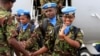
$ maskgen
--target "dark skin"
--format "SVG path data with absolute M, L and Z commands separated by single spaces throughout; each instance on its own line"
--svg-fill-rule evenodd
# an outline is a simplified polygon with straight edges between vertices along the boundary
M 16 31 L 12 31 L 12 33 L 13 35 L 9 37 L 11 38 L 7 40 L 9 45 L 10 45 L 15 49 L 16 49 L 20 52 L 24 54 L 24 56 L 29 56 L 29 54 L 22 46 L 21 48 L 21 44 L 20 46 L 15 37 L 17 36 L 17 32 Z M 6 3 L 2 3 L 2 0 L 0 0 L 0 5 L 4 8 L 6 8 L 4 9 L 11 12 L 11 9 L 13 5 L 13 2 L 10 1 Z M 4 26 L 4 24 L 11 24 L 13 19 L 13 17 L 8 17 L 8 19 L 5 19 L 5 17 L 1 17 L 3 18 L 0 18 L 0 26 Z M 18 54 L 17 56 L 19 56 Z
M 44 12 L 47 17 L 48 18 L 52 18 L 56 15 L 57 11 L 56 8 L 50 8 L 52 7 L 49 8 L 44 10 Z M 48 51 L 48 48 L 45 46 L 43 46 L 43 47 L 31 54 L 33 55 L 30 56 L 35 56 L 39 55 Z
M 15 51 L 17 56 L 20 56 L 20 52 L 23 53 L 23 56 L 29 56 L 30 54 L 31 53 L 27 53 L 29 52 L 25 50 L 26 46 L 27 46 L 26 43 L 29 42 L 29 38 L 27 41 L 18 41 L 14 38 L 11 38 L 10 42 L 8 43 L 12 43 L 11 44 L 13 47 Z M 28 17 L 25 15 L 21 15 L 20 17 L 20 21 L 22 24 L 26 24 L 30 21 L 29 17 Z M 33 33 L 31 37 L 35 36 L 34 35 Z
M 17 56 L 20 56 L 20 52 L 23 53 L 23 56 L 29 56 L 29 54 L 27 50 L 25 50 L 25 42 L 21 42 L 17 41 L 15 37 L 12 37 L 9 41 L 9 42 L 13 47 L 15 51 Z M 21 23 L 26 24 L 27 21 L 28 23 L 29 19 L 26 18 L 28 17 L 24 16 L 20 16 L 21 20 L 20 18 Z

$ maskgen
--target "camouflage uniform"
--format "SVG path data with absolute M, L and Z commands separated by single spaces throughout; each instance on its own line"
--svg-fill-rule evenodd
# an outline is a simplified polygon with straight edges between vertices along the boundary
M 32 36 L 32 35 L 34 31 L 32 33 L 31 28 L 32 25 L 30 24 L 28 24 L 28 26 L 26 30 L 24 31 L 23 32 L 22 28 L 20 28 L 18 38 L 17 36 L 18 41 L 22 42 L 25 41 L 26 47 L 25 48 L 26 50 L 34 52 L 34 51 L 38 50 L 38 48 L 37 39 L 33 37 Z
M 62 40 L 58 38 L 56 38 L 56 39 L 53 52 L 51 56 L 77 56 L 76 53 L 77 53 L 77 49 L 71 46 L 64 40 Z M 75 40 L 79 42 L 81 45 L 82 43 L 82 38 L 83 36 L 80 30 L 77 34 L 77 36 Z M 53 45 L 54 44 L 50 42 L 52 41 L 49 41 L 49 38 L 45 44 L 49 49 L 54 47 L 49 47 Z M 69 34 L 71 39 L 72 38 L 74 37 L 73 30 L 75 28 L 71 27 L 70 30 Z M 50 38 L 53 39 L 55 38 Z M 51 50 L 50 53 L 52 52 Z M 49 43 L 50 43 L 50 44 L 49 45 Z
M 44 38 L 40 41 L 43 41 L 42 45 L 44 45 L 48 47 L 49 49 L 48 45 L 50 45 L 52 44 L 48 44 L 46 43 L 50 43 L 54 37 L 53 33 L 54 35 L 54 29 L 53 31 L 54 27 L 61 24 L 62 22 L 60 18 L 55 19 L 58 21 L 56 21 L 56 25 L 54 26 L 48 21 L 50 19 L 46 18 L 44 19 L 47 19 L 47 28 L 45 32 L 45 39 L 44 36 L 43 37 L 42 33 L 40 29 L 41 28 L 43 27 L 42 23 L 43 25 L 43 21 L 40 25 L 39 28 L 36 29 L 35 32 L 37 35 L 37 37 L 34 37 L 40 39 L 40 37 Z M 45 53 L 44 52 L 43 56 L 49 56 L 49 52 Z
M 0 19 L 5 19 L 5 24 L 4 22 L 3 26 L 0 26 L 0 56 L 4 55 L 5 56 L 11 56 L 10 50 L 11 51 L 10 47 L 7 42 L 12 35 L 13 35 L 12 31 L 15 31 L 15 26 L 12 21 L 12 20 L 11 18 L 10 22 L 8 22 L 10 18 L 11 14 L 10 12 L 6 10 L 2 7 L 0 7 Z

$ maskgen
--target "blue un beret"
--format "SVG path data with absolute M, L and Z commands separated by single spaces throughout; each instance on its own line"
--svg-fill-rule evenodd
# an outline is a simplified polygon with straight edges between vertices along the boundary
M 30 15 L 30 12 L 27 10 L 22 9 L 18 9 L 17 12 L 18 17 L 19 16 L 24 15 Z
M 42 9 L 46 9 L 51 7 L 52 8 L 56 8 L 57 6 L 57 4 L 55 3 L 47 3 L 43 5 L 42 8 Z
M 22 14 L 24 10 L 23 9 L 19 9 L 18 11 L 17 9 L 17 15 L 20 16 L 21 14 L 21 12 Z
M 20 14 L 23 15 L 30 15 L 30 12 L 29 11 L 25 11 L 25 10 Z
M 63 8 L 62 8 L 61 12 L 64 14 L 71 14 L 75 13 L 76 9 L 75 7 L 67 6 Z

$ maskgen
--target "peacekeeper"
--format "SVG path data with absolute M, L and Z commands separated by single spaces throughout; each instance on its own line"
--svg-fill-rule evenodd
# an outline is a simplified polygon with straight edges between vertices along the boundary
M 43 18 L 45 19 L 41 22 L 43 23 L 40 23 L 39 27 L 35 30 L 35 34 L 36 34 L 35 38 L 41 38 L 42 38 L 40 42 L 40 45 L 42 43 L 42 47 L 38 50 L 36 52 L 32 53 L 32 56 L 43 54 L 43 56 L 48 56 L 52 54 L 49 54 L 53 51 L 48 51 L 54 46 L 50 44 L 54 44 L 53 40 L 55 40 L 54 33 L 54 28 L 62 23 L 62 20 L 58 17 L 57 16 L 56 12 L 57 14 L 57 8 L 56 10 L 57 4 L 55 3 L 47 3 L 43 5 L 42 8 L 43 9 L 46 16 L 46 18 Z M 43 37 L 41 37 L 41 36 L 42 36 Z M 42 41 L 43 41 L 44 42 L 42 42 Z
M 62 23 L 61 27 L 59 31 L 59 35 L 58 33 L 59 38 L 57 40 L 56 38 L 54 52 L 54 56 L 56 55 L 61 56 L 77 56 L 78 52 L 78 50 L 81 46 L 83 42 L 82 38 L 83 40 L 83 35 L 81 29 L 77 27 L 72 25 L 72 24 L 75 19 L 75 14 L 76 8 L 71 6 L 67 6 L 65 7 L 61 10 L 63 14 L 62 16 L 63 24 Z
M 63 0 L 40 0 L 41 7 L 42 6 L 45 4 L 50 2 L 51 3 L 56 3 L 57 5 L 57 13 L 59 16 L 63 13 L 61 13 L 61 9 L 66 5 L 63 4 L 67 1 Z M 43 12 L 43 10 L 42 9 L 41 13 L 42 11 L 41 16 L 42 17 L 44 18 L 45 16 Z
M 18 35 L 17 36 L 10 39 L 10 44 L 12 47 L 13 49 L 14 47 L 14 50 L 17 56 L 30 56 L 30 52 L 32 52 L 36 50 L 36 48 L 39 48 L 35 45 L 35 41 L 37 40 L 33 40 L 37 38 L 32 38 L 32 34 L 34 30 L 34 25 L 30 23 L 31 18 L 30 13 L 29 11 L 25 10 L 21 10 L 20 14 L 19 15 L 20 20 L 19 18 L 19 20 L 20 22 L 17 28 L 17 31 Z M 34 43 L 33 44 L 33 42 L 34 42 Z

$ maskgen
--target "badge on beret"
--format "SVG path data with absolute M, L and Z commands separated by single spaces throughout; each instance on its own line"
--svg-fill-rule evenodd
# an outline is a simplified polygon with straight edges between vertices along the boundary
M 52 4 L 48 3 L 47 7 L 51 7 L 51 5 Z

